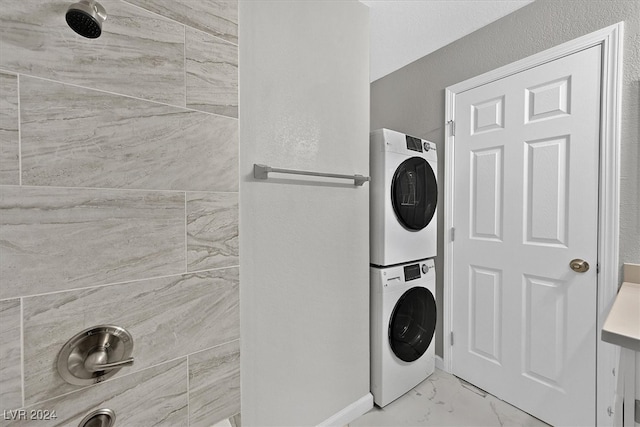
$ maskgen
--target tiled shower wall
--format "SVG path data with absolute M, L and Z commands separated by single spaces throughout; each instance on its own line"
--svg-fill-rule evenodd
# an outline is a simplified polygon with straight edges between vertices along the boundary
M 0 0 L 0 394 L 1 424 L 32 425 L 34 420 L 11 421 L 19 408 L 56 411 L 56 420 L 36 425 L 75 425 L 93 409 L 110 408 L 116 412 L 117 426 L 210 426 L 229 417 L 236 424 L 240 410 L 239 347 L 237 1 L 153 0 L 99 0 L 109 14 L 101 37 L 92 41 L 76 35 L 65 23 L 65 11 L 74 0 Z M 135 363 L 105 382 L 85 387 L 67 384 L 56 372 L 56 356 L 66 341 L 82 329 L 102 324 L 114 324 L 125 328 L 133 335 Z

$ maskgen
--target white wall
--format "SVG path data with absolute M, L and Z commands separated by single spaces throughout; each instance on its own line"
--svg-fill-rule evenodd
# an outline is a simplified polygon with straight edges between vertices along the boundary
M 275 167 L 352 174 L 368 175 L 369 92 L 368 75 L 368 9 L 357 1 L 327 2 L 240 1 L 240 34 L 240 157 L 241 345 L 242 425 L 316 425 L 369 393 L 368 184 L 356 188 L 352 182 L 321 179 L 307 179 L 273 174 L 266 182 L 253 179 L 253 163 L 262 163 Z

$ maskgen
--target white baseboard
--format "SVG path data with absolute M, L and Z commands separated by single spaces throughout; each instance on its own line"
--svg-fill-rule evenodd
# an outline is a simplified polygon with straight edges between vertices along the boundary
M 446 372 L 445 368 L 444 367 L 444 361 L 442 357 L 437 355 L 435 357 L 435 366 L 436 368 Z
M 373 408 L 373 396 L 371 393 L 367 393 L 366 395 L 351 404 L 316 426 L 319 427 L 343 427 L 360 417 Z

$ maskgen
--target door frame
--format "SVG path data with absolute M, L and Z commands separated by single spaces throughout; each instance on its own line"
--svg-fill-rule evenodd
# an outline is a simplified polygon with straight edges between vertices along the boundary
M 451 372 L 452 359 L 451 336 L 453 321 L 453 309 L 452 288 L 454 247 L 451 233 L 455 209 L 453 202 L 453 193 L 455 172 L 454 165 L 455 135 L 455 98 L 457 94 L 555 60 L 597 45 L 602 46 L 602 79 L 600 113 L 600 133 L 598 206 L 599 210 L 598 227 L 598 257 L 597 328 L 596 419 L 597 425 L 615 425 L 611 413 L 618 414 L 620 405 L 615 395 L 616 391 L 619 351 L 617 347 L 601 341 L 599 332 L 603 326 L 605 318 L 616 296 L 619 284 L 619 160 L 622 81 L 622 67 L 623 21 L 473 78 L 469 79 L 446 88 L 445 111 L 447 133 L 445 148 L 444 232 L 443 341 L 443 365 L 446 372 Z

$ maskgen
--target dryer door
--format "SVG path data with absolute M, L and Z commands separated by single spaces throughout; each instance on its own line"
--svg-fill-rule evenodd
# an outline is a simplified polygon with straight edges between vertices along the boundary
M 432 168 L 424 158 L 418 157 L 411 157 L 400 164 L 393 177 L 391 188 L 391 198 L 394 211 L 400 223 L 409 230 L 416 231 L 423 229 L 429 224 L 435 213 L 437 201 L 437 181 Z
M 400 359 L 406 362 L 413 362 L 422 356 L 428 348 L 434 336 L 437 314 L 434 296 L 429 290 L 423 287 L 416 287 L 408 290 L 399 299 L 395 306 L 390 319 L 388 335 L 391 348 L 395 355 Z

